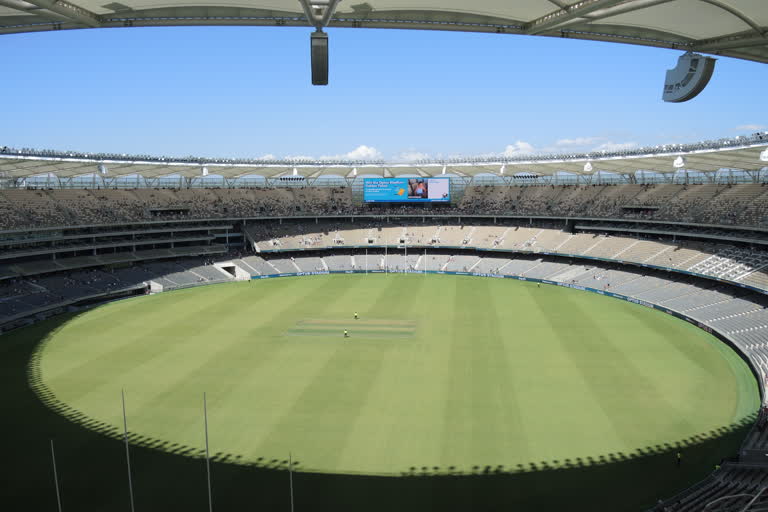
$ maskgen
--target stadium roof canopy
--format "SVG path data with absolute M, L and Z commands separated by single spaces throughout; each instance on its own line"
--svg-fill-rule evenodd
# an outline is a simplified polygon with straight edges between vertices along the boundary
M 659 146 L 608 153 L 571 154 L 465 159 L 413 163 L 297 161 L 269 161 L 228 159 L 182 158 L 60 152 L 45 150 L 21 150 L 5 147 L 0 148 L 0 178 L 21 179 L 33 176 L 50 175 L 63 178 L 100 174 L 111 178 L 138 175 L 151 179 L 166 176 L 179 176 L 194 178 L 209 175 L 217 175 L 230 179 L 253 175 L 274 178 L 297 176 L 312 178 L 331 175 L 351 178 L 368 175 L 391 177 L 407 175 L 429 177 L 449 174 L 466 177 L 473 177 L 480 174 L 492 174 L 500 176 L 549 176 L 562 173 L 585 175 L 601 172 L 629 175 L 640 171 L 669 174 L 683 170 L 710 173 L 725 169 L 753 171 L 768 167 L 768 131 L 750 136 L 684 145 Z
M 340 0 L 328 24 L 335 27 L 420 29 L 534 35 L 628 43 L 706 53 L 768 63 L 768 0 L 392 0 Z M 212 25 L 309 26 L 302 2 L 328 4 L 327 0 L 129 0 L 0 0 L 0 33 L 11 33 L 86 28 L 156 26 Z

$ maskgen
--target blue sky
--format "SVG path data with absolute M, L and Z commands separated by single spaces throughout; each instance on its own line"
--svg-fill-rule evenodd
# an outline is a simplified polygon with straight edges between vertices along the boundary
M 342 156 L 406 160 L 420 157 L 584 150 L 694 141 L 768 130 L 768 104 L 765 100 L 768 66 L 721 57 L 710 85 L 698 98 L 684 104 L 666 104 L 660 98 L 665 69 L 674 67 L 681 52 L 624 45 L 535 37 L 397 30 L 329 29 L 331 50 L 329 87 L 311 87 L 309 72 L 309 28 L 216 27 L 108 29 L 8 35 L 0 36 L 3 65 L 0 83 L 0 145 L 124 153 L 248 157 Z

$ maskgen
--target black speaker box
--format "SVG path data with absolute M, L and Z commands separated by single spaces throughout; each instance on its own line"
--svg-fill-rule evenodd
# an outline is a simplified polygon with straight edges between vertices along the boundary
M 328 85 L 328 71 L 329 67 L 328 50 L 328 35 L 323 32 L 313 32 L 311 35 L 311 59 L 312 81 L 312 85 Z

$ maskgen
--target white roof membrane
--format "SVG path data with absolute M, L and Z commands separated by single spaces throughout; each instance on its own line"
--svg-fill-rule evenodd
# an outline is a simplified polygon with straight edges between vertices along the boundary
M 605 41 L 688 50 L 768 63 L 768 0 L 472 0 L 341 0 L 330 22 L 330 26 L 364 28 L 402 28 L 522 34 Z M 215 25 L 309 26 L 299 0 L 164 0 L 156 2 L 143 0 L 0 0 L 0 34 L 65 29 L 154 26 Z

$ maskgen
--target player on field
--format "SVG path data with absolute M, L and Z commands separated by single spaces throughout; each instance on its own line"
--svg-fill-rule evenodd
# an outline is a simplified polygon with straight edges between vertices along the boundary
M 344 333 L 344 338 L 348 338 L 349 336 L 348 332 L 345 328 Z
M 356 311 L 354 314 L 354 319 L 356 319 L 357 321 L 358 317 L 358 313 Z

